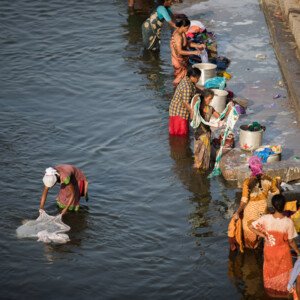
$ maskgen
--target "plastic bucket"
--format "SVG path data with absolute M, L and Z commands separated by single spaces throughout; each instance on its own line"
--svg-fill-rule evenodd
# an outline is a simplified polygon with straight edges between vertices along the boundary
M 214 92 L 214 96 L 210 104 L 218 113 L 222 113 L 224 110 L 226 106 L 227 96 L 228 96 L 228 92 L 224 90 L 214 89 L 211 90 Z
M 210 78 L 216 77 L 216 71 L 217 65 L 210 63 L 197 63 L 199 64 L 194 64 L 193 67 L 198 69 L 201 70 L 201 76 L 197 84 L 197 85 L 204 86 L 206 80 Z
M 258 131 L 249 131 L 248 129 L 248 125 L 241 125 L 240 128 L 239 142 L 240 146 L 241 149 L 247 151 L 251 151 L 255 150 L 261 146 L 262 145 L 262 141 L 263 135 L 264 130 L 262 129 Z

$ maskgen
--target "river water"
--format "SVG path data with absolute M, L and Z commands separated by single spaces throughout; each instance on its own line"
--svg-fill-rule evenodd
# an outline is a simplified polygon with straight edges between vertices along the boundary
M 264 299 L 261 271 L 262 259 L 260 253 L 247 253 L 243 256 L 229 256 L 226 232 L 229 218 L 238 199 L 239 191 L 219 178 L 208 179 L 192 169 L 191 142 L 180 139 L 170 139 L 168 133 L 168 105 L 173 92 L 169 46 L 170 31 L 166 28 L 163 32 L 161 53 L 157 54 L 149 53 L 142 48 L 140 26 L 148 14 L 147 0 L 139 2 L 142 8 L 128 13 L 127 1 L 119 0 L 56 1 L 2 0 L 0 4 L 1 29 L 0 50 L 1 66 L 0 97 L 0 152 L 1 200 L 0 239 L 1 243 L 0 276 L 1 299 L 125 299 Z M 188 0 L 174 8 L 196 18 L 200 18 L 217 33 L 220 52 L 233 60 L 229 70 L 234 76 L 229 87 L 239 95 L 251 99 L 255 117 L 274 127 L 266 137 L 267 141 L 284 142 L 293 146 L 287 147 L 286 158 L 292 157 L 299 149 L 293 139 L 298 132 L 293 113 L 288 107 L 282 115 L 282 107 L 287 107 L 288 99 L 282 97 L 274 104 L 272 93 L 286 94 L 285 89 L 274 86 L 281 77 L 271 46 L 263 15 L 257 2 L 252 0 L 199 2 Z M 80 213 L 66 215 L 65 222 L 71 226 L 70 242 L 64 245 L 49 245 L 30 240 L 18 240 L 14 232 L 24 219 L 37 218 L 44 168 L 60 163 L 71 163 L 81 168 L 88 177 L 90 185 L 90 202 L 83 203 Z M 57 187 L 48 196 L 46 211 L 51 214 L 59 213 L 54 203 Z M 257 51 L 267 54 L 268 60 L 260 63 L 254 58 Z M 275 125 L 286 122 L 291 130 L 287 133 Z M 244 120 L 251 120 L 251 115 Z

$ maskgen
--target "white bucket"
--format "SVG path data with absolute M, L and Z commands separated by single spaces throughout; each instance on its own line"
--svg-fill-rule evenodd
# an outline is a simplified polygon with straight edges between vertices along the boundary
M 210 63 L 197 63 L 199 64 L 194 64 L 193 67 L 198 69 L 201 70 L 201 76 L 197 84 L 197 85 L 204 86 L 206 80 L 210 78 L 216 77 L 216 71 L 217 65 Z
M 228 92 L 224 90 L 214 89 L 211 90 L 214 92 L 214 96 L 210 104 L 218 113 L 222 113 L 224 110 L 226 106 L 227 96 L 228 96 Z
M 264 130 L 262 129 L 258 131 L 250 131 L 246 129 L 248 129 L 248 125 L 241 125 L 240 128 L 240 134 L 239 138 L 240 148 L 243 150 L 247 151 L 251 151 L 255 150 L 261 146 L 262 144 L 262 139 Z

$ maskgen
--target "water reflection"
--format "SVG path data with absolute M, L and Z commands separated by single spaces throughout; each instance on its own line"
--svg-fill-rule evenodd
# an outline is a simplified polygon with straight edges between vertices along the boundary
M 86 232 L 85 232 L 88 227 L 88 215 L 89 215 L 87 206 L 81 205 L 79 212 L 74 212 L 68 213 L 64 216 L 63 221 L 72 229 L 67 233 L 71 239 L 68 243 L 60 245 L 58 244 L 44 244 L 44 255 L 46 259 L 50 264 L 57 260 L 62 258 L 60 257 L 65 253 L 72 253 L 75 245 L 75 249 L 80 246 L 83 239 L 86 239 Z
M 231 281 L 235 286 L 238 291 L 243 295 L 243 299 L 269 299 L 267 295 L 265 294 L 263 284 L 262 268 L 263 262 L 263 254 L 261 249 L 255 251 L 246 249 L 244 254 L 235 252 L 230 252 L 229 256 L 228 265 L 228 276 Z
M 163 62 L 160 57 L 160 53 L 156 51 L 155 52 L 153 51 L 143 50 L 142 54 L 140 58 L 142 63 L 140 67 L 140 74 L 145 75 L 147 78 L 149 83 L 145 85 L 147 88 L 155 90 L 161 93 L 162 97 L 166 95 L 165 86 L 165 80 L 166 76 L 163 72 L 162 67 Z
M 205 173 L 201 173 L 193 168 L 193 153 L 190 146 L 190 137 L 183 137 L 173 136 L 169 136 L 170 155 L 174 162 L 173 171 L 181 181 L 192 194 L 190 201 L 195 204 L 195 209 L 189 216 L 189 221 L 191 224 L 191 234 L 196 237 L 211 236 L 213 233 L 206 230 L 209 226 L 209 220 L 206 216 L 211 199 L 210 186 L 210 182 Z
M 138 3 L 134 6 L 140 8 L 138 9 L 129 8 L 128 11 L 127 23 L 122 26 L 126 29 L 126 35 L 125 33 L 126 38 L 128 41 L 129 45 L 133 45 L 138 46 L 139 43 L 141 43 L 142 39 L 141 27 L 143 23 L 149 16 L 152 7 L 149 2 L 150 1 L 137 1 Z M 139 5 L 137 4 L 141 2 L 145 2 L 144 5 Z
M 128 43 L 125 48 L 124 59 L 130 64 L 132 68 L 136 69 L 139 74 L 146 79 L 144 84 L 149 89 L 157 91 L 165 98 L 167 94 L 165 81 L 169 74 L 165 75 L 162 68 L 163 62 L 161 58 L 161 53 L 157 51 L 149 51 L 144 48 L 142 42 L 142 34 L 141 27 L 143 23 L 149 16 L 153 8 L 153 4 L 149 4 L 149 0 L 147 5 L 139 5 L 139 3 L 135 4 L 135 9 L 128 9 L 127 23 L 123 25 L 125 31 L 124 36 Z

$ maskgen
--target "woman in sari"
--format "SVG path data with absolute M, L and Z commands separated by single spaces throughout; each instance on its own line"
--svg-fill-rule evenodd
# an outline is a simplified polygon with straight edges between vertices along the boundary
M 204 170 L 208 170 L 210 165 L 211 147 L 211 127 L 200 122 L 200 126 L 195 130 L 194 135 L 194 167 L 198 169 Z M 214 96 L 214 91 L 207 89 L 203 91 L 201 98 L 201 103 L 199 108 L 200 114 L 205 121 L 209 122 L 212 116 L 219 118 L 219 114 L 210 104 Z
M 263 173 L 263 169 L 262 162 L 260 158 L 256 156 L 252 156 L 249 160 L 249 167 L 251 171 L 251 176 L 243 181 L 243 185 L 241 202 L 239 207 L 233 217 L 237 220 L 243 213 L 242 223 L 244 242 L 244 247 L 253 249 L 257 248 L 258 244 L 258 238 L 257 234 L 250 230 L 249 226 L 260 217 L 267 213 L 267 201 L 269 192 L 275 194 L 279 193 L 278 183 L 276 178 L 272 178 L 264 174 Z
M 172 19 L 174 16 L 170 8 L 172 4 L 172 0 L 159 0 L 156 8 L 147 20 L 143 23 L 142 28 L 143 43 L 145 48 L 149 50 L 158 50 L 160 46 L 160 40 L 161 30 L 164 20 L 168 22 L 171 27 L 176 28 L 176 26 Z
M 62 210 L 61 214 L 64 215 L 68 211 L 78 211 L 80 198 L 83 196 L 88 200 L 88 182 L 83 172 L 79 169 L 74 166 L 65 164 L 55 166 L 54 168 L 50 167 L 45 170 L 45 174 L 43 178 L 44 188 L 40 202 L 40 209 L 44 210 L 44 207 L 49 189 L 53 187 L 57 182 L 60 186 L 60 190 L 56 200 L 58 205 Z
M 205 49 L 205 44 L 200 44 L 192 43 L 188 44 L 188 41 L 186 37 L 186 33 L 190 26 L 190 21 L 187 19 L 182 19 L 176 22 L 177 29 L 174 32 L 171 38 L 170 44 L 171 52 L 171 57 L 172 63 L 174 70 L 174 74 L 175 78 L 172 84 L 176 87 L 181 80 L 181 79 L 185 77 L 187 73 L 188 59 L 190 55 L 201 55 L 201 50 Z M 198 50 L 190 51 L 186 50 L 189 46 Z
M 294 239 L 298 236 L 292 220 L 283 215 L 283 212 L 285 204 L 285 199 L 283 195 L 275 195 L 272 199 L 272 204 L 275 210 L 275 214 L 268 214 L 261 217 L 250 225 L 250 230 L 258 236 L 264 238 L 264 259 L 263 272 L 264 286 L 268 295 L 275 297 L 286 297 L 289 293 L 287 289 L 288 284 L 291 272 L 293 267 L 290 249 L 291 247 L 297 254 L 299 258 L 300 252 Z

